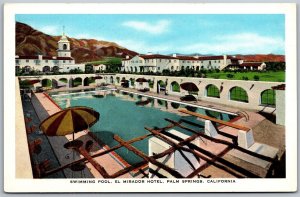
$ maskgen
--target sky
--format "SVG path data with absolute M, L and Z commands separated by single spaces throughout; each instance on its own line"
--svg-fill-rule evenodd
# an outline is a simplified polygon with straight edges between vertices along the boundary
M 96 15 L 70 14 L 66 15 L 62 14 L 18 14 L 15 21 L 25 23 L 40 31 L 50 35 L 61 35 L 65 25 L 65 34 L 70 37 L 102 40 L 114 42 L 128 49 L 133 50 L 139 53 L 150 53 L 170 54 L 174 53 L 189 54 L 199 53 L 200 54 L 212 54 L 216 55 L 229 54 L 285 54 L 284 44 L 285 40 L 285 17 L 281 14 L 182 14 L 178 15 L 166 14 L 104 14 Z

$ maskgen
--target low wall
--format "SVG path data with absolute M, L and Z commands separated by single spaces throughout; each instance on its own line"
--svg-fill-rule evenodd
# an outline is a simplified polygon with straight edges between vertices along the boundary
M 28 178 L 32 179 L 33 177 L 29 151 L 28 144 L 26 129 L 24 118 L 22 103 L 18 79 L 16 76 L 15 83 L 15 91 L 16 99 L 15 108 L 16 112 L 15 123 L 15 145 L 16 151 L 15 149 L 16 165 L 16 178 Z M 7 131 L 5 132 L 9 132 L 11 131 Z
M 217 103 L 224 105 L 247 109 L 256 110 L 269 110 L 270 112 L 274 111 L 274 107 L 266 107 L 261 104 L 261 93 L 266 90 L 278 85 L 285 84 L 282 82 L 275 82 L 253 81 L 236 80 L 216 79 L 203 78 L 183 77 L 159 76 L 142 75 L 126 74 L 117 74 L 115 75 L 109 76 L 114 78 L 114 84 L 121 85 L 121 82 L 117 83 L 116 77 L 120 77 L 120 81 L 124 78 L 127 80 L 131 79 L 143 78 L 154 81 L 154 86 L 149 90 L 153 92 L 157 92 L 157 84 L 160 80 L 165 82 L 167 81 L 166 91 L 171 95 L 178 96 L 182 96 L 187 94 L 187 91 L 181 89 L 180 92 L 172 92 L 171 83 L 176 82 L 179 84 L 187 82 L 191 82 L 195 84 L 199 88 L 198 97 L 199 100 L 207 101 Z M 230 100 L 230 89 L 236 86 L 241 87 L 247 92 L 248 96 L 248 103 Z M 214 85 L 220 90 L 220 98 L 206 97 L 206 87 L 211 84 Z

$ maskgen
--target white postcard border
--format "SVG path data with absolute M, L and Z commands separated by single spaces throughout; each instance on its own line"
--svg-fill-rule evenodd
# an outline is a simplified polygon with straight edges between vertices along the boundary
M 175 3 L 171 4 L 165 3 L 112 3 L 98 3 L 73 4 L 67 3 L 57 4 L 35 3 L 33 4 L 28 3 L 24 4 L 6 4 L 4 8 L 4 115 L 4 190 L 7 192 L 249 192 L 282 191 L 295 191 L 297 187 L 297 73 L 296 50 L 297 46 L 296 37 L 296 5 L 291 3 L 279 3 L 275 4 L 271 3 L 266 4 L 262 3 L 245 3 L 241 4 L 235 3 L 213 4 L 205 3 Z M 96 180 L 95 184 L 91 183 L 87 184 L 71 184 L 69 179 L 15 179 L 15 136 L 14 128 L 15 122 L 15 86 L 14 82 L 15 62 L 15 14 L 48 14 L 53 14 L 141 14 L 249 14 L 285 14 L 285 50 L 287 70 L 286 71 L 286 162 L 286 179 L 235 179 L 237 183 L 211 183 L 193 184 L 181 183 L 177 184 L 173 183 L 167 183 L 119 184 L 115 183 L 109 184 L 97 183 L 98 179 L 86 179 L 89 180 Z

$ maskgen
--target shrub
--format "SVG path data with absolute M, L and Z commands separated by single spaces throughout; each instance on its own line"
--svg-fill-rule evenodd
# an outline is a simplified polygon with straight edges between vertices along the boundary
M 249 80 L 249 78 L 244 76 L 243 75 L 242 80 Z
M 228 79 L 229 77 L 230 79 L 234 77 L 234 75 L 229 73 L 229 74 L 226 75 Z
M 260 77 L 258 75 L 254 75 L 253 79 L 256 81 L 259 81 Z

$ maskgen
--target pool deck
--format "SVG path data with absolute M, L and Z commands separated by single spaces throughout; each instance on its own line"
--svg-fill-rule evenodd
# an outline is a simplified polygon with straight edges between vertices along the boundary
M 285 137 L 284 132 L 284 127 L 273 124 L 261 115 L 253 111 L 245 111 L 249 118 L 243 117 L 234 120 L 234 124 L 242 125 L 252 129 L 253 131 L 255 141 L 262 144 L 279 149 L 279 156 L 280 158 L 285 149 L 284 141 Z M 249 170 L 249 171 L 262 177 L 266 176 L 269 165 L 255 158 L 248 157 L 235 150 L 227 150 L 227 146 L 223 144 L 213 142 L 209 140 L 200 143 L 200 147 L 210 152 Z M 36 93 L 36 99 L 32 99 L 32 103 L 35 107 L 38 115 L 41 121 L 60 110 L 60 108 L 54 103 L 43 93 Z M 48 137 L 52 147 L 59 160 L 61 165 L 69 163 L 71 159 L 66 159 L 66 155 L 71 155 L 70 150 L 62 148 L 65 143 L 72 140 L 72 135 L 68 135 L 65 137 Z M 99 163 L 106 169 L 109 174 L 116 172 L 124 168 L 116 159 L 109 154 L 103 156 L 94 158 Z M 196 105 L 200 107 L 204 107 L 221 110 L 226 112 L 237 113 L 244 110 L 202 101 L 197 101 L 195 102 L 185 102 L 183 103 Z M 148 96 L 156 97 L 181 102 L 178 96 L 159 94 L 151 92 L 140 92 L 134 89 L 117 87 L 118 89 Z M 213 178 L 218 177 L 235 177 L 231 174 L 221 170 L 212 165 L 211 165 L 201 172 L 202 175 L 209 175 Z M 100 152 L 105 150 L 105 147 L 100 146 L 95 140 L 84 131 L 75 134 L 75 139 L 81 139 L 84 143 L 88 140 L 92 140 L 96 145 L 92 151 L 92 153 Z M 93 177 L 100 178 L 102 177 L 96 169 L 89 163 L 87 163 L 88 170 L 84 173 L 86 177 Z M 219 128 L 220 131 L 236 136 L 238 135 L 238 131 L 239 130 L 224 126 Z M 76 87 L 77 88 L 61 88 L 57 91 L 80 90 L 84 87 Z M 219 134 L 214 138 L 231 141 L 232 139 Z M 65 169 L 64 172 L 67 177 L 71 177 L 74 175 L 70 169 Z M 132 178 L 132 176 L 128 173 L 118 178 Z M 274 132 L 278 135 L 280 139 L 275 139 Z M 202 160 L 201 166 L 207 163 Z M 75 157 L 84 157 L 80 154 Z M 83 89 L 93 88 L 93 87 L 85 87 Z M 114 88 L 117 86 L 108 86 Z M 80 176 L 79 173 L 76 177 Z

